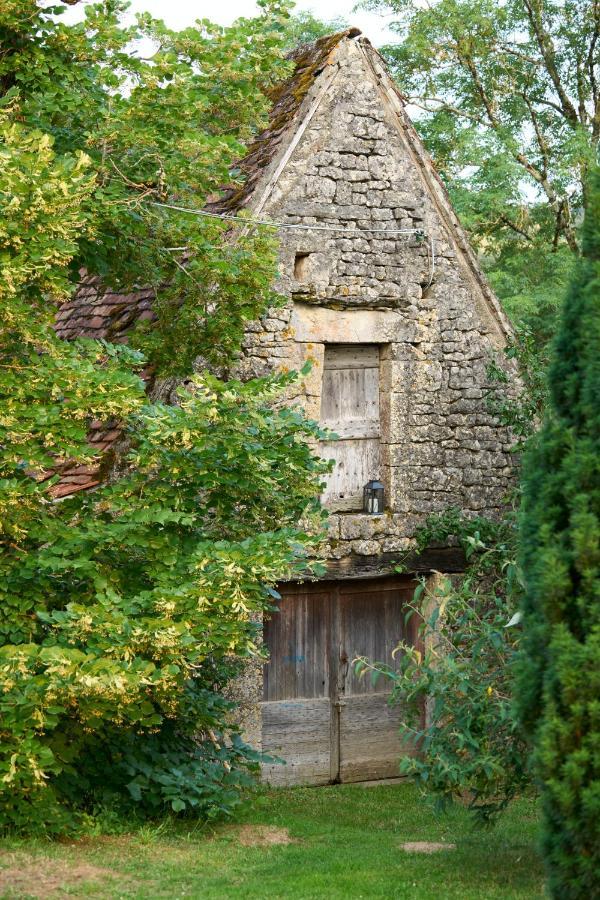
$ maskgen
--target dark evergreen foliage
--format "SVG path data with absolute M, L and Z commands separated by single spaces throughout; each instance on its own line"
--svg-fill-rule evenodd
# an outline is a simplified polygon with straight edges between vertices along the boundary
M 547 420 L 526 458 L 521 533 L 521 560 L 525 578 L 524 631 L 517 687 L 519 714 L 533 742 L 535 771 L 542 790 L 544 821 L 544 849 L 551 895 L 562 900 L 600 898 L 600 172 L 591 180 L 580 260 L 563 309 L 550 372 L 550 402 Z

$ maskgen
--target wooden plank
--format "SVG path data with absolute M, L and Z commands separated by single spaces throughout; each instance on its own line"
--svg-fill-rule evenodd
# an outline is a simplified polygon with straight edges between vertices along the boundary
M 379 438 L 380 432 L 380 424 L 379 420 L 372 420 L 360 419 L 352 419 L 336 421 L 331 420 L 326 423 L 326 427 L 335 433 L 339 439 L 350 439 Z
M 399 761 L 402 755 L 408 755 L 409 751 L 403 743 L 399 730 L 402 718 L 402 711 L 397 705 L 389 706 L 389 692 L 382 692 L 350 696 L 346 696 L 340 709 L 340 782 L 351 782 L 376 779 L 399 777 Z
M 348 368 L 379 368 L 379 345 L 357 344 L 340 344 L 338 345 L 327 345 L 326 349 L 324 365 L 325 369 Z
M 343 584 L 339 587 L 340 627 L 340 639 L 344 654 L 350 661 L 363 656 L 374 662 L 382 662 L 396 669 L 399 664 L 399 657 L 394 655 L 394 651 L 400 642 L 406 640 L 414 642 L 413 626 L 406 623 L 405 616 L 417 583 L 411 580 L 380 579 L 356 584 Z M 370 677 L 359 677 L 355 672 L 355 667 L 350 664 L 341 691 L 344 695 L 368 694 L 391 690 L 391 684 L 382 679 L 374 685 Z
M 270 763 L 262 765 L 262 778 L 272 785 L 281 786 L 308 784 L 316 785 L 329 783 L 331 779 L 330 755 L 331 747 L 331 702 L 329 697 L 321 699 L 265 702 L 261 703 L 262 713 L 262 750 L 286 761 L 282 763 Z
M 366 579 L 393 573 L 397 565 L 401 564 L 407 573 L 426 574 L 435 571 L 447 573 L 464 573 L 466 566 L 464 551 L 457 547 L 448 547 L 444 548 L 429 548 L 417 554 L 408 554 L 404 551 L 387 552 L 372 556 L 350 554 L 338 560 L 326 560 L 326 579 L 350 581 Z M 332 504 L 329 509 L 334 509 Z
M 361 582 L 340 584 L 338 590 L 341 657 L 347 661 L 340 686 L 340 779 L 345 782 L 398 776 L 398 760 L 404 749 L 399 730 L 402 715 L 399 708 L 388 704 L 392 686 L 388 680 L 381 678 L 374 682 L 369 675 L 359 677 L 352 662 L 356 657 L 363 656 L 372 661 L 385 663 L 393 668 L 399 666 L 399 657 L 393 653 L 400 641 L 405 640 L 414 643 L 418 622 L 414 619 L 407 624 L 405 620 L 407 605 L 412 598 L 416 581 L 404 578 L 384 578 Z
M 340 723 L 338 702 L 340 690 L 340 659 L 341 655 L 340 632 L 339 585 L 335 584 L 330 586 L 330 636 L 328 649 L 330 677 L 330 696 L 331 710 L 330 733 L 330 778 L 332 782 L 336 782 L 339 776 L 340 760 Z
M 262 746 L 264 751 L 285 760 L 287 764 L 273 763 L 263 765 L 263 779 L 274 785 L 325 784 L 331 780 L 331 692 L 328 651 L 330 643 L 331 584 L 308 582 L 280 586 L 281 599 L 277 610 L 265 624 L 264 641 L 271 658 L 265 666 L 262 711 Z
M 380 474 L 381 458 L 380 444 L 377 438 L 356 440 L 345 440 L 320 443 L 319 451 L 321 458 L 334 460 L 334 468 L 328 477 L 322 499 L 323 505 L 344 500 L 350 501 L 347 508 L 362 509 L 364 484 Z
M 271 701 L 328 696 L 330 691 L 327 652 L 329 641 L 329 601 L 330 587 L 308 583 L 290 588 L 282 588 L 282 601 L 278 604 L 278 608 L 265 623 L 263 638 L 270 657 L 264 667 L 263 700 Z
M 321 442 L 319 452 L 322 457 L 335 461 L 333 470 L 326 478 L 326 487 L 321 499 L 323 504 L 335 510 L 361 510 L 363 488 L 368 481 L 381 476 L 379 379 L 379 347 L 375 345 L 330 345 L 325 347 L 320 423 L 339 435 L 340 441 Z
M 411 596 L 410 592 L 414 589 L 416 583 L 414 577 L 410 574 L 395 574 L 387 576 L 372 578 L 367 581 L 362 580 L 358 580 L 354 582 L 349 582 L 339 586 L 343 596 L 348 597 L 357 594 L 397 591 L 401 592 L 404 597 Z
M 346 369 L 325 369 L 323 373 L 320 420 L 322 424 L 329 427 L 329 423 L 338 423 L 352 420 L 359 421 L 365 420 L 379 422 L 379 368 L 348 368 Z M 324 359 L 327 360 L 327 348 Z

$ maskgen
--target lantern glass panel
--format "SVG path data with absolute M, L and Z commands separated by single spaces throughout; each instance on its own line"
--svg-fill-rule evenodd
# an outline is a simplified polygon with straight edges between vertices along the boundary
M 379 480 L 372 480 L 365 485 L 363 492 L 363 511 L 370 515 L 382 515 L 384 511 L 384 486 Z

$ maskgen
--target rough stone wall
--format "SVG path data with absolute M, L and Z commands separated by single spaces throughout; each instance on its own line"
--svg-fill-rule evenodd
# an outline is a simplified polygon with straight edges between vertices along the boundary
M 344 229 L 346 233 L 322 230 L 280 230 L 280 289 L 290 300 L 247 329 L 237 374 L 247 378 L 281 368 L 299 368 L 307 357 L 313 360 L 313 370 L 290 400 L 301 402 L 311 416 L 318 418 L 325 343 L 381 343 L 381 400 L 383 471 L 378 473 L 386 485 L 389 511 L 383 518 L 350 513 L 330 516 L 330 555 L 341 574 L 357 556 L 373 557 L 407 548 L 418 524 L 429 514 L 455 506 L 472 513 L 495 514 L 500 510 L 512 478 L 511 437 L 486 410 L 487 368 L 492 358 L 501 362 L 502 331 L 466 261 L 457 236 L 444 217 L 415 159 L 409 136 L 399 135 L 393 109 L 386 104 L 363 49 L 348 40 L 338 54 L 336 75 L 278 179 L 261 213 L 278 222 Z M 425 236 L 411 234 L 392 237 L 358 231 L 378 228 L 421 230 Z M 431 282 L 431 237 L 435 250 L 435 272 Z

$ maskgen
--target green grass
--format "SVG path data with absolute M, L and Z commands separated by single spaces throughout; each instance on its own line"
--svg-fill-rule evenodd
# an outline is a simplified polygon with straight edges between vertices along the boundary
M 475 830 L 468 812 L 460 807 L 438 818 L 411 784 L 366 787 L 352 786 L 266 791 L 253 798 L 234 822 L 208 829 L 188 823 L 147 826 L 123 834 L 53 844 L 36 841 L 0 842 L 0 897 L 202 898 L 224 900 L 231 898 L 310 900 L 314 898 L 396 898 L 481 900 L 540 897 L 543 893 L 541 865 L 536 853 L 537 813 L 533 800 L 515 802 L 494 830 Z M 400 845 L 410 841 L 455 843 L 456 848 L 429 855 L 407 853 Z M 245 845 L 272 833 L 284 839 L 286 830 L 292 843 Z

